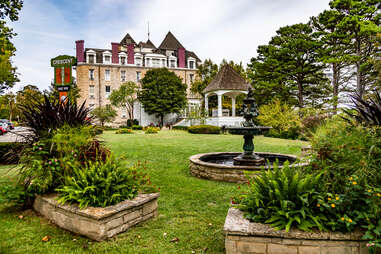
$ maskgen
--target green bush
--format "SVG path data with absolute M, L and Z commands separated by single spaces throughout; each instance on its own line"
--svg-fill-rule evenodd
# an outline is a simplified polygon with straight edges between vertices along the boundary
M 195 134 L 220 134 L 221 130 L 221 128 L 217 126 L 207 125 L 193 125 L 195 126 L 191 126 L 188 128 L 188 132 Z
M 372 186 L 377 186 L 381 181 L 381 173 L 380 169 L 381 161 L 381 129 L 376 127 L 371 128 L 367 128 L 360 126 L 354 126 L 340 120 L 334 119 L 319 127 L 311 140 L 311 144 L 313 152 L 309 169 L 313 171 L 317 171 L 324 170 L 323 178 L 327 192 L 338 193 L 343 193 L 347 177 L 354 175 L 358 175 L 360 184 L 368 184 Z
M 320 175 L 315 176 L 311 175 L 303 175 L 296 169 L 285 164 L 282 170 L 275 164 L 274 169 L 262 170 L 259 176 L 250 179 L 248 192 L 234 199 L 234 202 L 238 204 L 238 208 L 245 211 L 246 218 L 252 221 L 262 223 L 269 223 L 278 230 L 284 229 L 288 232 L 291 227 L 295 226 L 302 230 L 308 231 L 315 227 L 323 230 L 324 228 L 322 223 L 324 219 L 323 215 L 319 211 L 317 205 L 320 198 L 319 189 L 320 191 Z
M 78 164 L 73 165 L 73 174 L 66 177 L 65 185 L 56 189 L 59 194 L 58 202 L 63 203 L 78 203 L 81 209 L 88 206 L 99 207 L 103 207 L 113 205 L 125 200 L 135 198 L 141 190 L 148 190 L 144 187 L 150 184 L 149 178 L 138 169 L 133 167 L 129 168 L 119 163 L 119 161 L 110 157 L 104 162 L 100 161 L 94 162 L 89 161 L 84 167 L 82 165 Z M 150 188 L 152 192 L 155 189 Z
M 187 126 L 173 126 L 172 129 L 175 130 L 186 130 L 184 131 L 188 130 L 189 127 Z
M 134 130 L 143 130 L 143 127 L 139 125 L 133 125 L 132 128 Z
M 145 135 L 146 134 L 157 134 L 160 130 L 160 128 L 156 127 L 148 127 L 144 128 Z
M 284 104 L 278 100 L 275 100 L 269 104 L 261 106 L 259 109 L 259 116 L 256 118 L 260 125 L 273 127 L 269 132 L 265 133 L 265 136 L 281 138 L 297 139 L 299 135 L 300 129 L 302 126 L 300 118 L 297 111 L 291 108 L 288 104 Z
M 124 128 L 122 128 L 118 130 L 114 133 L 117 134 L 133 134 L 134 132 L 130 129 Z

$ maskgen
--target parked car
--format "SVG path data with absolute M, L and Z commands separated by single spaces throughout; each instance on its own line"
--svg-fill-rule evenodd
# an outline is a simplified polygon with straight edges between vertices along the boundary
M 0 119 L 0 123 L 1 122 L 7 123 L 8 127 L 9 130 L 13 130 L 14 128 L 14 124 L 10 121 L 6 119 Z
M 9 128 L 7 123 L 3 122 L 0 122 L 0 126 L 2 134 L 3 134 L 7 133 Z

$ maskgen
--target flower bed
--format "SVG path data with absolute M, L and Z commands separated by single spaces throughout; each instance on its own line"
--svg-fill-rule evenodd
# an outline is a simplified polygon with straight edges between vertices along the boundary
M 366 246 L 367 240 L 361 240 L 364 232 L 358 230 L 350 233 L 330 232 L 306 232 L 296 229 L 292 229 L 287 232 L 284 230 L 274 230 L 271 225 L 251 222 L 244 218 L 243 212 L 235 208 L 230 208 L 227 215 L 224 226 L 225 238 L 225 246 L 227 254 L 251 253 L 262 254 L 315 254 L 325 253 L 340 254 L 368 254 L 368 249 Z
M 101 241 L 128 230 L 130 227 L 154 217 L 157 216 L 157 200 L 160 195 L 159 193 L 151 193 L 149 194 L 140 194 L 132 200 L 127 200 L 111 206 L 103 207 L 88 207 L 84 209 L 79 209 L 78 205 L 63 205 L 57 202 L 57 194 L 39 195 L 35 200 L 33 206 L 35 210 L 62 228 L 75 233 L 86 236 L 92 240 Z

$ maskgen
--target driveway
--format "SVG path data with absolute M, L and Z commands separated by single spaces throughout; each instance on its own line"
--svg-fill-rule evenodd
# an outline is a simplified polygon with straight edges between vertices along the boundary
M 18 126 L 14 128 L 14 129 L 3 135 L 0 135 L 0 142 L 22 142 L 22 136 L 19 136 L 28 133 L 28 129 L 26 127 L 22 127 Z

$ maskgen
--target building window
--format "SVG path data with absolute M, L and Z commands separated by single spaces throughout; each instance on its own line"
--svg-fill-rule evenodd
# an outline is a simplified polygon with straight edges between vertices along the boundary
M 128 117 L 127 116 L 127 113 L 125 108 L 123 108 L 121 113 L 121 117 L 124 118 Z
M 166 60 L 164 59 L 162 59 L 162 67 L 166 67 Z
M 120 58 L 120 63 L 123 65 L 127 64 L 126 63 L 126 57 L 122 56 Z
M 110 70 L 105 70 L 105 79 L 106 81 L 110 81 Z
M 124 82 L 126 81 L 126 71 L 122 70 L 121 73 L 121 81 Z
M 90 80 L 94 80 L 94 69 L 89 69 L 89 78 Z
M 136 72 L 136 78 L 137 82 L 139 82 L 141 78 L 141 72 Z
M 89 86 L 89 95 L 90 99 L 94 99 L 95 97 L 95 90 L 94 86 Z
M 175 60 L 170 60 L 170 66 L 171 68 L 175 68 L 176 66 L 176 64 Z
M 139 58 L 135 58 L 135 62 L 136 66 L 142 66 L 142 60 L 139 56 Z
M 189 67 L 190 69 L 194 69 L 194 61 L 189 61 Z
M 105 59 L 105 63 L 110 63 L 111 61 L 111 57 L 107 55 L 106 57 L 105 55 L 104 61 Z
M 94 64 L 95 63 L 94 59 L 95 61 L 95 56 L 96 55 L 90 54 L 88 56 L 88 63 Z
M 105 86 L 105 94 L 106 98 L 108 98 L 111 92 L 111 86 Z
M 190 81 L 190 83 L 193 83 L 194 75 L 195 74 L 191 74 L 189 75 Z

